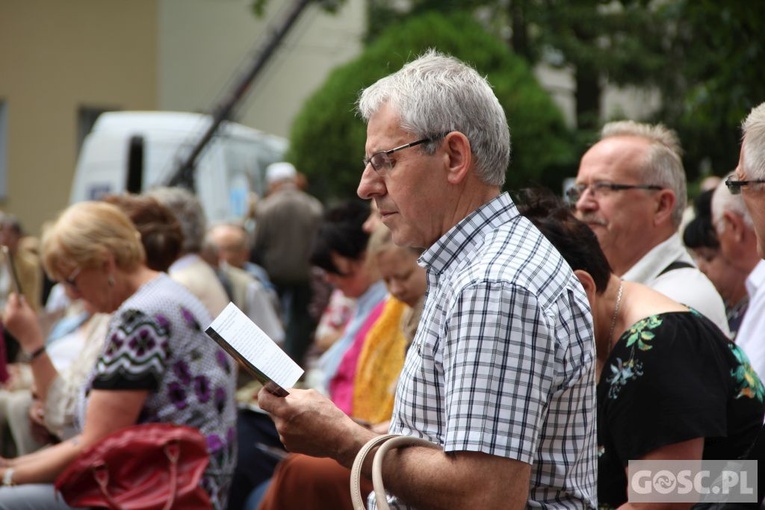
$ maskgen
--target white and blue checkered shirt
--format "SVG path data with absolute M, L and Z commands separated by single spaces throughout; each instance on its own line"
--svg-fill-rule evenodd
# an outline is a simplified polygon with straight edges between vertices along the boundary
M 557 251 L 526 218 L 521 217 L 508 195 L 503 194 L 475 211 L 439 239 L 419 260 L 428 272 L 428 294 L 423 315 L 400 378 L 390 432 L 426 438 L 444 447 L 447 452 L 472 451 L 515 459 L 532 465 L 527 507 L 564 508 L 591 508 L 596 506 L 596 445 L 595 354 L 592 320 L 587 298 L 575 275 Z M 410 508 L 390 497 L 392 508 Z M 376 508 L 371 494 L 369 508 Z

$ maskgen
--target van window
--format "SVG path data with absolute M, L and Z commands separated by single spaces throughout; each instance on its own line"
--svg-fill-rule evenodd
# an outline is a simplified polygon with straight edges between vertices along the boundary
M 225 144 L 223 153 L 227 175 L 228 183 L 241 183 L 244 179 L 249 185 L 249 189 L 255 192 L 258 196 L 262 197 L 265 190 L 265 170 L 268 165 L 283 159 L 283 152 L 272 145 L 268 139 L 259 140 L 232 138 Z
M 98 117 L 103 113 L 111 110 L 103 108 L 82 106 L 78 108 L 77 133 L 77 151 L 78 155 L 86 136 L 91 132 L 91 131 Z

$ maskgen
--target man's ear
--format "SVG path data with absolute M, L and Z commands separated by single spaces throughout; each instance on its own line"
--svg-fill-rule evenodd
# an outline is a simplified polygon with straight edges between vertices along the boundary
M 448 181 L 451 184 L 458 184 L 464 181 L 468 175 L 472 164 L 472 154 L 469 140 L 462 132 L 454 131 L 446 135 L 442 143 L 445 150 L 445 156 L 447 159 Z
M 582 285 L 586 293 L 591 306 L 593 306 L 594 300 L 597 290 L 594 280 L 591 275 L 587 272 L 583 270 L 578 269 L 573 271 L 577 277 Z
M 731 211 L 727 210 L 723 212 L 723 220 L 725 223 L 725 229 L 729 230 L 736 242 L 741 242 L 746 233 L 746 229 L 743 217 Z
M 674 211 L 677 200 L 674 192 L 668 189 L 663 189 L 656 192 L 655 211 L 654 221 L 657 225 L 666 221 L 671 221 L 671 217 Z

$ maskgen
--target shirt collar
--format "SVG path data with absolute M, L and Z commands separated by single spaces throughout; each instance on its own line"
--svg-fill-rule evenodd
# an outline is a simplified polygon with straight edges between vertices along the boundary
M 745 283 L 749 297 L 752 299 L 765 283 L 765 260 L 760 260 L 753 270 L 750 273 L 747 277 Z
M 666 240 L 654 247 L 626 272 L 621 277 L 625 280 L 644 284 L 648 284 L 658 277 L 661 272 L 671 263 L 677 261 L 687 262 L 696 267 L 692 259 L 683 245 L 681 240 L 679 234 L 675 233 Z
M 480 207 L 468 215 L 443 235 L 429 248 L 422 254 L 418 262 L 422 266 L 438 274 L 442 273 L 454 263 L 468 256 L 474 247 L 481 243 L 485 232 L 493 230 L 519 215 L 517 208 L 507 193 L 503 193 Z

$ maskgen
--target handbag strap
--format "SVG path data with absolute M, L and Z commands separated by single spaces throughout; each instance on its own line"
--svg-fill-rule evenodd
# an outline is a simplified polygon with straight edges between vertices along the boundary
M 177 490 L 178 474 L 177 470 L 180 453 L 180 447 L 178 439 L 170 441 L 163 446 L 163 450 L 169 461 L 170 483 L 169 498 L 165 505 L 163 510 L 170 510 L 174 504 Z M 94 478 L 98 485 L 100 491 L 109 505 L 110 510 L 124 510 L 122 506 L 118 503 L 110 493 L 108 489 L 109 475 L 108 467 L 103 463 L 93 467 L 91 471 Z
M 373 485 L 376 498 L 377 508 L 381 510 L 390 510 L 387 500 L 382 478 L 382 465 L 385 454 L 392 449 L 410 446 L 423 446 L 440 450 L 439 446 L 425 439 L 391 434 L 374 437 L 364 445 L 357 454 L 352 467 L 350 484 L 352 501 L 354 510 L 365 510 L 365 505 L 361 493 L 360 481 L 361 477 L 361 470 L 367 456 L 376 446 L 381 445 L 373 457 L 372 476 Z
M 372 449 L 384 442 L 397 436 L 392 434 L 388 434 L 375 437 L 367 442 L 359 451 L 356 456 L 351 471 L 350 488 L 352 501 L 354 510 L 366 510 L 361 491 L 360 482 L 361 484 L 361 470 L 367 456 Z

